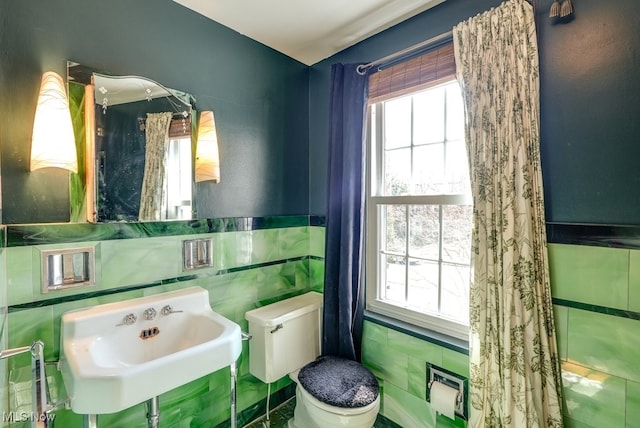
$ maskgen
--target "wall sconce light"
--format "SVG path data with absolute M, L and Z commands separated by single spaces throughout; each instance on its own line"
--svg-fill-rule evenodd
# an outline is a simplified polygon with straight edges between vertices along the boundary
M 574 12 L 572 0 L 564 0 L 561 5 L 560 0 L 554 0 L 550 8 L 549 18 L 567 18 L 571 16 Z
M 61 76 L 54 72 L 45 72 L 42 77 L 35 115 L 32 138 L 30 167 L 31 171 L 43 168 L 52 167 L 62 168 L 77 173 L 77 158 L 75 140 L 67 96 Z
M 195 182 L 210 181 L 216 183 L 220 183 L 220 164 L 217 133 L 216 128 L 213 111 L 203 111 L 200 115 L 200 119 L 198 125 L 198 132 L 196 149 L 195 168 Z

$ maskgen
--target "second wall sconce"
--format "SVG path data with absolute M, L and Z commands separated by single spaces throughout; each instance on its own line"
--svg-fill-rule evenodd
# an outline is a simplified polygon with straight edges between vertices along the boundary
M 61 76 L 54 72 L 49 71 L 43 74 L 37 104 L 34 122 L 32 138 L 30 167 L 31 171 L 43 168 L 52 167 L 62 168 L 77 173 L 77 158 L 75 140 L 66 90 Z
M 564 0 L 561 5 L 560 0 L 554 0 L 551 5 L 549 15 L 550 18 L 566 18 L 572 15 L 574 11 L 573 6 L 572 0 Z
M 195 182 L 210 181 L 216 183 L 220 183 L 220 163 L 219 154 L 217 133 L 213 111 L 203 111 L 200 115 L 200 119 L 198 123 L 198 129 L 195 164 Z

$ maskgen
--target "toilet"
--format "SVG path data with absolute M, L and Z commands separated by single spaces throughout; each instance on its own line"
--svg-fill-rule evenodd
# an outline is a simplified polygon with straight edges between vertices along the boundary
M 377 380 L 369 370 L 357 362 L 341 358 L 328 356 L 320 357 L 323 295 L 314 291 L 304 294 L 249 311 L 244 315 L 249 325 L 250 373 L 265 383 L 271 383 L 287 375 L 296 383 L 296 404 L 293 418 L 288 422 L 289 428 L 316 428 L 339 427 L 372 428 L 380 407 L 380 400 Z

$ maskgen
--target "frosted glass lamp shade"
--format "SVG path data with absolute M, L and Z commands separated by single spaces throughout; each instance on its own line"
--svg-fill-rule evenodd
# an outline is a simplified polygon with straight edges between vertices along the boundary
M 220 165 L 217 134 L 213 111 L 203 111 L 200 115 L 198 127 L 198 137 L 196 149 L 195 170 L 195 182 L 207 181 L 220 182 Z
M 36 108 L 32 138 L 30 169 L 32 171 L 42 168 L 52 167 L 63 168 L 77 173 L 77 159 L 75 141 L 67 96 L 61 76 L 53 72 L 45 72 L 42 77 L 41 85 Z

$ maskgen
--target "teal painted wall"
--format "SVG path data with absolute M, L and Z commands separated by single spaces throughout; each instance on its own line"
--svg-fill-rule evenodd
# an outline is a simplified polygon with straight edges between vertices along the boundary
M 329 133 L 328 126 L 329 122 L 330 66 L 334 63 L 366 63 L 396 52 L 451 30 L 454 25 L 461 21 L 501 3 L 501 0 L 468 1 L 464 0 L 448 0 L 437 6 L 367 39 L 311 67 L 309 77 L 310 106 L 309 139 L 310 158 L 315 161 L 310 164 L 309 179 L 310 197 L 309 212 L 314 215 L 324 215 L 326 211 L 326 179 L 328 156 L 327 144 Z
M 555 24 L 547 17 L 552 0 L 536 0 L 540 57 L 541 109 L 541 150 L 547 221 L 557 222 L 640 225 L 640 178 L 636 162 L 640 155 L 640 121 L 636 120 L 640 113 L 639 82 L 640 44 L 636 29 L 640 26 L 640 6 L 636 0 L 616 0 L 612 1 L 584 0 L 575 2 L 575 20 L 566 24 Z M 316 161 L 310 165 L 310 214 L 323 215 L 326 210 L 326 171 L 328 128 L 329 72 L 332 62 L 365 63 L 392 53 L 449 30 L 460 21 L 499 4 L 501 0 L 468 1 L 464 0 L 448 0 L 436 7 L 368 39 L 313 66 L 310 71 L 310 158 Z
M 118 74 L 135 74 L 149 77 L 167 86 L 188 92 L 196 96 L 198 110 L 214 110 L 219 132 L 222 182 L 197 184 L 199 218 L 307 214 L 308 208 L 308 67 L 169 0 L 104 1 L 94 0 L 55 0 L 43 2 L 38 0 L 0 0 L 1 31 L 0 44 L 0 144 L 2 171 L 2 224 L 69 221 L 67 172 L 57 170 L 28 172 L 31 132 L 41 74 L 49 69 L 66 76 L 66 60 L 70 59 Z

